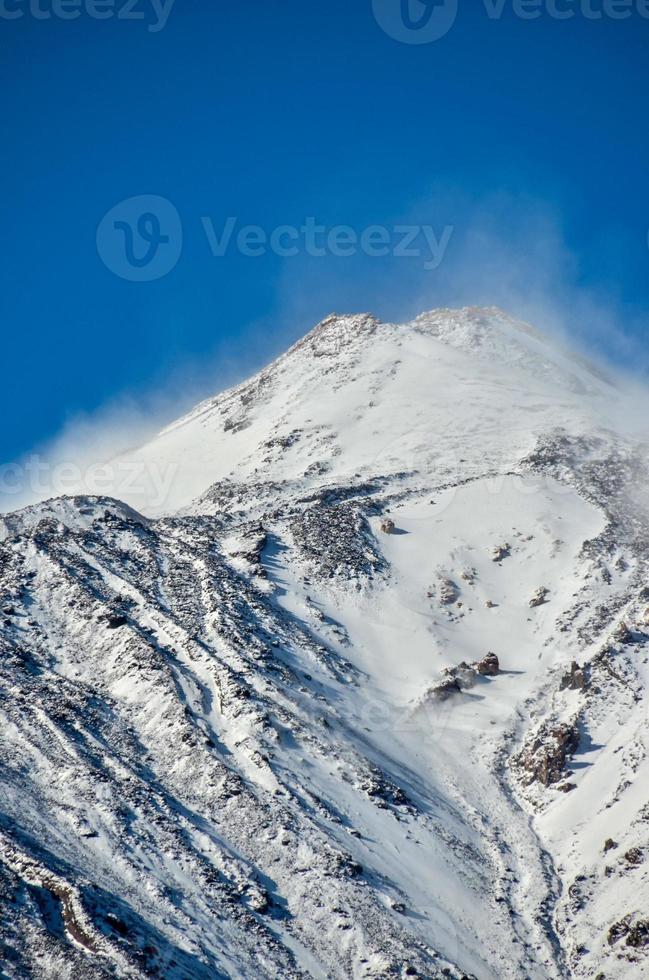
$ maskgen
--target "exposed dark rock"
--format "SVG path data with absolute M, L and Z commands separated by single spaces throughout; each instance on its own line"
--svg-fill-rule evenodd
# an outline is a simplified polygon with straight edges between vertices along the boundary
M 649 945 L 649 919 L 640 919 L 632 925 L 631 916 L 626 916 L 625 918 L 613 924 L 608 931 L 607 940 L 610 946 L 614 945 L 622 939 L 626 939 L 626 945 L 636 949 L 643 948 Z
M 298 551 L 309 561 L 318 577 L 326 579 L 336 577 L 357 580 L 368 578 L 385 569 L 386 563 L 378 549 L 365 515 L 357 503 L 346 501 L 335 505 L 316 505 L 308 508 L 292 520 L 290 525 Z
M 547 787 L 563 779 L 568 758 L 577 750 L 579 743 L 579 733 L 576 725 L 560 724 L 552 727 L 547 726 L 539 732 L 530 745 L 524 748 L 514 760 L 514 764 L 524 771 L 526 785 L 537 782 Z
M 586 675 L 582 667 L 575 661 L 573 661 L 569 672 L 562 677 L 560 686 L 562 690 L 566 689 L 577 690 L 583 690 L 587 685 Z
M 638 847 L 632 848 L 624 854 L 624 858 L 628 865 L 635 867 L 643 863 L 645 859 L 644 852 Z
M 626 623 L 622 621 L 618 625 L 613 632 L 612 637 L 617 643 L 628 644 L 633 642 L 633 637 L 631 632 Z
M 501 562 L 506 558 L 510 556 L 511 551 L 511 547 L 509 543 L 505 543 L 505 544 L 497 546 L 493 549 L 492 556 L 492 560 L 495 562 Z
M 549 593 L 548 589 L 544 587 L 539 587 L 536 591 L 532 597 L 529 601 L 529 606 L 533 608 L 543 605 L 547 602 L 547 597 Z
M 643 509 L 633 506 L 639 487 L 646 486 L 648 479 L 646 455 L 615 444 L 604 435 L 575 436 L 564 429 L 558 429 L 539 441 L 534 451 L 522 463 L 538 472 L 554 475 L 558 480 L 571 483 L 587 499 L 601 508 L 609 517 L 609 524 L 604 533 L 584 546 L 583 556 L 598 559 L 603 549 L 609 550 L 613 559 L 623 541 L 646 544 L 649 537 L 649 526 Z
M 649 920 L 639 920 L 629 931 L 626 941 L 627 945 L 636 948 L 643 948 L 649 945 Z
M 460 591 L 457 585 L 450 579 L 441 579 L 436 589 L 429 590 L 428 595 L 431 598 L 436 596 L 441 604 L 448 605 L 455 603 L 458 599 Z
M 618 942 L 622 938 L 628 935 L 629 929 L 629 924 L 627 920 L 623 919 L 618 922 L 613 924 L 609 929 L 607 936 L 607 941 L 610 947 L 611 946 Z
M 268 542 L 268 535 L 262 524 L 256 523 L 243 528 L 241 536 L 243 547 L 238 550 L 231 552 L 231 557 L 235 558 L 239 558 L 247 562 L 252 568 L 255 574 L 262 578 L 268 577 L 262 565 L 262 554 Z
M 456 693 L 461 692 L 474 686 L 477 680 L 478 675 L 474 665 L 462 661 L 459 665 L 445 668 L 443 672 L 445 678 L 429 689 L 429 693 L 438 699 L 443 700 Z
M 106 620 L 108 629 L 116 629 L 126 625 L 128 621 L 126 616 L 122 614 L 112 614 L 107 616 Z
M 279 448 L 281 451 L 289 448 L 295 444 L 300 440 L 303 431 L 299 429 L 295 429 L 286 435 L 272 438 L 265 443 L 264 444 L 264 448 L 269 449 Z
M 106 917 L 107 922 L 113 930 L 123 937 L 129 936 L 129 929 L 128 925 L 115 915 L 110 912 Z
M 498 675 L 500 671 L 499 659 L 495 653 L 489 652 L 483 659 L 476 664 L 476 670 L 480 675 L 493 677 Z

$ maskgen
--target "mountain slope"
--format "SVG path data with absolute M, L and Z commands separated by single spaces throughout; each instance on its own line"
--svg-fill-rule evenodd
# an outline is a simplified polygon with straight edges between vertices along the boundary
M 593 422 L 607 417 L 618 391 L 584 364 L 551 346 L 543 337 L 495 310 L 435 311 L 405 325 L 383 324 L 368 315 L 330 316 L 280 358 L 249 381 L 202 404 L 147 445 L 119 461 L 125 469 L 130 465 L 141 494 L 123 486 L 122 495 L 148 513 L 176 512 L 217 482 L 227 479 L 245 483 L 298 481 L 303 490 L 333 481 L 390 476 L 405 470 L 420 470 L 426 478 L 447 472 L 452 477 L 483 474 L 489 467 L 513 465 L 535 445 L 535 438 L 571 418 L 572 434 L 591 433 Z M 507 438 L 503 440 L 503 419 L 507 420 Z
M 0 795 L 0 959 L 7 977 L 159 976 L 164 977 L 642 977 L 649 963 L 646 718 L 648 586 L 645 450 L 615 426 L 624 394 L 592 368 L 496 310 L 433 311 L 406 325 L 381 324 L 370 316 L 330 317 L 254 379 L 205 403 L 124 461 L 150 480 L 123 502 L 82 496 L 49 501 L 0 519 L 0 681 L 3 690 Z M 163 500 L 159 477 L 171 468 L 175 479 Z

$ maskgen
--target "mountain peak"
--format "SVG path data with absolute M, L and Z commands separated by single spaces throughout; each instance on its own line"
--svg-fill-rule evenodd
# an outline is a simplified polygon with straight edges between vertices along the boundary
M 287 353 L 308 349 L 316 356 L 334 356 L 358 340 L 372 335 L 379 326 L 381 321 L 370 313 L 345 314 L 331 313 L 322 320 L 290 349 Z
M 496 309 L 432 310 L 405 324 L 381 323 L 369 314 L 330 315 L 287 353 L 252 378 L 205 403 L 115 466 L 114 498 L 132 497 L 137 482 L 152 479 L 137 512 L 109 496 L 50 500 L 0 519 L 0 947 L 11 950 L 11 978 L 164 976 L 165 980 L 255 976 L 265 980 L 329 977 L 574 978 L 647 976 L 647 852 L 646 647 L 649 614 L 645 447 L 607 428 L 612 391 L 560 346 Z
M 369 313 L 330 314 L 287 351 L 253 377 L 202 404 L 127 458 L 146 477 L 152 474 L 161 486 L 172 469 L 175 474 L 163 504 L 149 502 L 149 490 L 127 501 L 148 515 L 186 508 L 222 480 L 286 483 L 308 490 L 356 472 L 363 479 L 394 473 L 419 473 L 424 482 L 433 472 L 458 472 L 458 465 L 465 479 L 489 465 L 506 471 L 531 449 L 535 440 L 563 423 L 566 411 L 572 412 L 577 425 L 587 429 L 592 419 L 607 414 L 615 391 L 583 362 L 541 333 L 496 308 L 433 309 L 406 323 L 386 323 Z M 511 418 L 507 438 L 502 437 L 502 417 Z

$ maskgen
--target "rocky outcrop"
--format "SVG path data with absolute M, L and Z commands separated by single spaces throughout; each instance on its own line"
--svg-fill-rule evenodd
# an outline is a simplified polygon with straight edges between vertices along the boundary
M 566 765 L 569 759 L 576 751 L 579 745 L 579 732 L 576 724 L 559 723 L 552 725 L 547 723 L 513 760 L 514 767 L 518 769 L 526 786 L 536 782 L 546 787 L 561 782 L 566 774 Z
M 583 690 L 587 687 L 587 682 L 585 670 L 574 660 L 571 665 L 570 671 L 563 675 L 560 685 L 561 690 L 571 689 L 569 690 Z
M 613 641 L 623 644 L 629 644 L 633 642 L 633 636 L 626 622 L 622 621 L 617 625 L 612 634 Z
M 384 965 L 384 975 L 400 976 L 408 966 L 418 975 L 439 977 L 432 953 L 383 902 L 383 891 L 369 884 L 350 825 L 350 847 L 341 848 L 342 819 L 336 807 L 344 794 L 326 792 L 302 773 L 297 784 L 281 757 L 297 749 L 306 768 L 335 765 L 345 794 L 353 793 L 361 812 L 396 811 L 407 806 L 405 791 L 344 733 L 336 734 L 339 716 L 328 704 L 356 686 L 356 672 L 301 619 L 277 606 L 267 587 L 244 567 L 256 559 L 264 528 L 245 525 L 224 532 L 221 515 L 172 517 L 149 524 L 135 520 L 118 506 L 85 498 L 60 505 L 68 523 L 40 519 L 47 507 L 35 508 L 23 521 L 20 540 L 0 540 L 0 606 L 13 606 L 17 622 L 0 630 L 0 778 L 0 962 L 16 980 L 153 976 L 205 980 L 232 975 L 296 980 L 306 974 L 298 967 L 292 944 L 284 943 L 271 920 L 283 918 L 323 974 L 352 975 L 359 954 Z M 367 563 L 373 539 L 362 514 L 352 504 L 339 508 L 321 505 L 319 518 L 306 517 L 315 562 Z M 345 910 L 347 948 L 341 949 L 338 913 L 322 910 L 321 894 L 329 905 Z M 398 898 L 399 882 L 389 885 Z
M 544 587 L 539 587 L 529 601 L 529 606 L 532 608 L 539 607 L 547 602 L 547 597 L 549 594 L 549 590 Z
M 638 919 L 634 920 L 633 916 L 628 916 L 623 919 L 613 924 L 609 929 L 607 939 L 609 946 L 615 945 L 623 939 L 626 945 L 634 949 L 643 949 L 649 946 L 649 919 Z
M 456 666 L 448 667 L 443 670 L 443 679 L 428 689 L 424 699 L 444 700 L 471 688 L 477 683 L 480 677 L 494 677 L 498 675 L 500 670 L 498 657 L 493 653 L 488 653 L 483 659 L 475 663 L 461 662 Z
M 106 936 L 127 955 L 132 974 L 198 980 L 231 975 L 293 980 L 303 976 L 462 977 L 446 962 L 455 958 L 482 977 L 623 977 L 629 955 L 641 960 L 648 864 L 639 864 L 633 845 L 646 849 L 646 818 L 636 814 L 646 769 L 644 629 L 637 615 L 649 602 L 647 553 L 619 543 L 639 537 L 628 490 L 646 491 L 633 465 L 648 455 L 612 432 L 586 447 L 570 435 L 537 465 L 606 510 L 603 515 L 550 482 L 521 487 L 520 458 L 531 436 L 562 420 L 586 433 L 592 424 L 589 402 L 559 397 L 559 378 L 585 376 L 565 359 L 547 361 L 551 386 L 516 404 L 520 362 L 543 363 L 545 346 L 508 327 L 501 350 L 497 329 L 470 316 L 444 316 L 410 329 L 334 317 L 260 378 L 203 406 L 145 458 L 175 459 L 199 486 L 218 480 L 194 505 L 181 493 L 158 522 L 86 500 L 64 521 L 55 503 L 26 541 L 21 517 L 0 521 L 0 722 L 1 822 L 81 897 L 97 936 L 74 911 L 55 938 L 28 881 L 11 879 L 0 860 L 0 959 L 15 979 L 43 977 L 27 958 L 59 946 L 52 976 L 94 978 L 92 942 Z M 505 767 L 525 725 L 535 725 L 514 788 Z M 583 770 L 573 783 L 566 771 L 579 740 L 576 711 L 589 735 Z M 614 643 L 610 632 L 625 617 L 636 645 Z M 636 909 L 609 949 L 606 931 Z M 50 889 L 53 905 L 66 920 L 65 893 Z M 387 333 L 392 338 L 381 358 L 372 354 Z M 5 963 L 9 946 L 28 963 Z M 453 397 L 465 376 L 468 397 Z M 109 631 L 106 614 L 124 617 Z M 549 817 L 530 821 L 537 804 Z M 511 341 L 515 356 L 501 362 Z
M 455 695 L 462 693 L 462 688 L 456 676 L 448 676 L 438 683 L 432 686 L 427 693 L 427 697 L 440 701 L 444 701 Z
M 262 563 L 262 556 L 268 541 L 268 535 L 265 529 L 258 521 L 242 528 L 239 533 L 239 546 L 229 552 L 232 558 L 240 559 L 247 564 L 255 575 L 261 578 L 266 578 L 267 574 Z
M 482 676 L 493 677 L 498 675 L 500 671 L 499 659 L 495 653 L 489 652 L 484 658 L 477 663 L 475 668 L 478 674 Z
M 492 560 L 495 562 L 500 562 L 510 556 L 511 551 L 511 547 L 509 543 L 506 543 L 501 545 L 495 546 L 492 552 Z
M 123 626 L 127 625 L 128 620 L 126 616 L 120 613 L 107 615 L 106 620 L 108 629 L 117 629 Z
M 298 554 L 308 561 L 317 577 L 323 579 L 337 578 L 358 581 L 369 579 L 386 568 L 386 563 L 380 552 L 365 515 L 360 505 L 351 500 L 335 504 L 317 504 L 308 508 L 292 519 L 290 525 Z
M 644 862 L 645 858 L 643 850 L 638 847 L 633 847 L 624 854 L 624 860 L 629 867 L 635 867 L 640 865 Z
M 450 605 L 458 601 L 460 591 L 456 583 L 447 578 L 442 578 L 428 593 L 429 598 L 437 598 L 441 605 Z
M 637 922 L 630 928 L 626 938 L 626 944 L 631 947 L 637 949 L 649 946 L 649 920 L 644 919 Z

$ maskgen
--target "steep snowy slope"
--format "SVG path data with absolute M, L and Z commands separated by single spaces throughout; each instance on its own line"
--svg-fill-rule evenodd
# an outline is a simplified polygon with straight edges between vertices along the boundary
M 540 336 L 496 310 L 436 311 L 405 325 L 382 324 L 369 315 L 329 317 L 273 364 L 251 380 L 203 404 L 159 435 L 152 443 L 121 460 L 125 474 L 130 466 L 136 488 L 121 487 L 122 497 L 148 513 L 172 512 L 190 503 L 217 481 L 229 479 L 238 483 L 298 481 L 301 488 L 321 487 L 325 474 L 329 482 L 391 475 L 419 469 L 426 479 L 446 474 L 455 479 L 514 464 L 535 445 L 535 438 L 570 420 L 572 434 L 591 433 L 593 423 L 606 420 L 617 391 L 583 364 L 552 347 Z
M 0 519 L 0 753 L 0 977 L 312 977 L 641 978 L 649 971 L 649 808 L 646 701 L 649 594 L 646 448 L 616 430 L 622 393 L 590 367 L 497 310 L 431 312 L 406 325 L 381 324 L 369 316 L 330 317 L 254 379 L 204 404 L 125 461 L 149 474 L 150 486 L 116 499 L 84 497 L 53 500 Z M 160 474 L 174 470 L 170 495 L 160 497 Z

